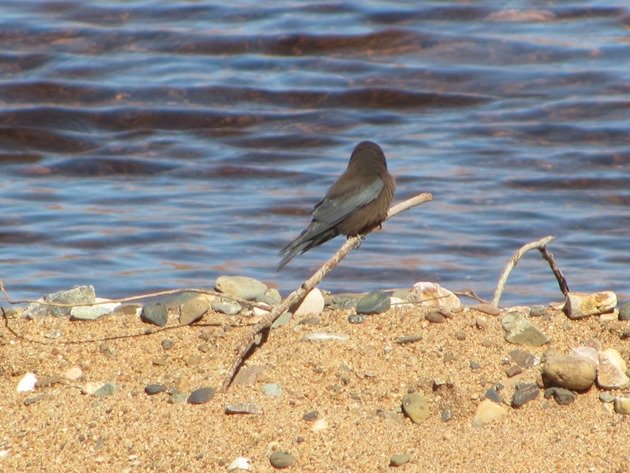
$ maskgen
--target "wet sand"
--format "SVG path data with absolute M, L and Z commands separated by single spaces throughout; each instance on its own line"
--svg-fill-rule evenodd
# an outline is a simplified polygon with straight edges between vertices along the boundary
M 512 409 L 496 422 L 479 428 L 470 425 L 476 408 L 487 389 L 506 377 L 504 359 L 513 349 L 522 348 L 540 357 L 547 348 L 562 354 L 594 337 L 628 357 L 628 342 L 618 336 L 628 322 L 599 320 L 595 317 L 571 322 L 558 310 L 534 321 L 553 341 L 539 348 L 513 346 L 505 341 L 500 318 L 466 309 L 440 325 L 425 321 L 422 309 L 395 309 L 369 317 L 364 324 L 348 324 L 348 311 L 325 311 L 318 325 L 299 324 L 300 318 L 274 330 L 264 345 L 247 362 L 247 367 L 260 367 L 258 375 L 235 385 L 225 394 L 218 393 L 206 404 L 171 403 L 167 392 L 150 396 L 143 391 L 146 384 L 159 383 L 186 393 L 203 386 L 218 387 L 247 328 L 239 319 L 211 313 L 196 325 L 159 328 L 141 323 L 136 316 L 105 317 L 91 323 L 58 318 L 5 320 L 0 339 L 0 469 L 4 471 L 113 471 L 224 471 L 239 455 L 251 459 L 251 471 L 274 471 L 268 456 L 276 450 L 289 451 L 295 459 L 288 471 L 348 472 L 393 471 L 388 462 L 393 454 L 409 454 L 412 459 L 398 471 L 447 472 L 478 471 L 550 472 L 557 471 L 623 472 L 630 470 L 630 417 L 610 412 L 598 398 L 601 391 L 595 388 L 578 396 L 573 405 L 561 406 L 540 396 L 520 408 Z M 401 397 L 408 392 L 423 393 L 432 415 L 419 425 L 400 413 Z M 87 382 L 113 382 L 118 387 L 114 395 L 102 397 L 80 393 Z M 27 393 L 16 393 L 17 382 L 29 371 L 51 384 Z M 307 342 L 300 339 L 311 331 L 348 334 L 348 341 Z M 225 415 L 226 404 L 253 403 L 263 410 L 261 415 Z M 280 384 L 282 394 L 277 398 L 261 392 L 266 383 Z M 66 370 L 79 366 L 84 376 L 74 382 L 65 377 Z M 422 335 L 416 343 L 397 344 L 397 336 Z M 534 381 L 539 368 L 530 368 L 521 376 Z M 446 422 L 441 419 L 441 411 L 448 407 L 454 416 Z M 305 420 L 303 415 L 317 410 L 317 420 Z M 434 389 L 434 380 L 448 380 L 449 384 Z M 480 329 L 474 320 L 484 316 L 487 324 Z M 166 338 L 174 343 L 167 351 L 161 344 Z M 480 369 L 471 369 L 471 361 L 479 362 Z

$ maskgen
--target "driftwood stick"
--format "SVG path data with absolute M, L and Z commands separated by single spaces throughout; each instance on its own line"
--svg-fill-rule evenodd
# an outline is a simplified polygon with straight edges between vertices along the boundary
M 572 310 L 571 303 L 569 295 L 569 288 L 566 279 L 561 271 L 557 265 L 552 254 L 547 250 L 546 246 L 539 247 L 539 249 L 544 259 L 549 263 L 550 267 L 556 278 L 558 282 L 561 291 L 565 297 L 565 305 L 563 310 L 568 317 L 571 317 Z
M 506 265 L 501 274 L 498 281 L 491 304 L 496 307 L 498 307 L 500 299 L 503 293 L 510 273 L 524 254 L 533 249 L 539 248 L 537 249 L 543 248 L 549 243 L 555 239 L 555 236 L 548 236 L 526 244 L 517 250 L 515 252 Z
M 267 333 L 275 320 L 287 310 L 305 297 L 311 289 L 317 286 L 325 276 L 337 266 L 351 251 L 359 246 L 362 236 L 355 236 L 347 239 L 338 251 L 327 261 L 306 281 L 286 298 L 267 315 L 263 316 L 262 320 L 252 327 L 246 339 L 239 348 L 237 353 L 221 387 L 222 393 L 227 390 L 246 359 L 255 349 L 263 343 L 262 334 Z M 423 193 L 396 205 L 390 208 L 386 220 L 408 209 L 432 200 L 432 195 L 428 193 Z

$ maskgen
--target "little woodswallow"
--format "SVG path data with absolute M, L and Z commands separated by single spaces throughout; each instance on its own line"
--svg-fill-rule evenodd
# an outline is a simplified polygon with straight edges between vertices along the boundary
M 301 254 L 341 234 L 348 236 L 365 235 L 381 224 L 386 217 L 395 192 L 395 179 L 388 173 L 385 155 L 378 144 L 368 141 L 363 141 L 354 148 L 346 170 L 328 190 L 323 200 L 316 204 L 312 212 L 313 218 L 307 228 L 294 240 L 285 246 L 279 253 L 283 257 L 275 270 L 281 270 L 297 253 Z

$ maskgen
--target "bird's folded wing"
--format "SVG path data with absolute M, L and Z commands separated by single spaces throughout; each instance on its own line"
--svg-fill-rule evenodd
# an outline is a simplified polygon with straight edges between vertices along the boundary
M 383 180 L 378 176 L 373 182 L 368 185 L 363 185 L 359 188 L 349 189 L 345 192 L 339 195 L 329 195 L 315 206 L 313 213 L 313 221 L 319 223 L 323 227 L 330 227 L 335 225 L 343 220 L 362 207 L 368 204 L 377 198 L 381 192 L 384 186 Z

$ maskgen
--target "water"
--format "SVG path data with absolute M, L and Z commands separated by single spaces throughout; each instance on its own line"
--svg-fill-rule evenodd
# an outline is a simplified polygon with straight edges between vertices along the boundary
M 552 233 L 559 237 L 550 247 L 573 290 L 612 290 L 630 298 L 629 266 L 630 260 L 630 12 L 625 2 L 396 2 L 249 2 L 59 1 L 3 0 L 0 6 L 0 278 L 14 298 L 33 297 L 81 283 L 93 283 L 101 296 L 115 297 L 177 287 L 211 287 L 218 274 L 245 274 L 275 284 L 286 294 L 310 274 L 343 243 L 340 238 L 295 259 L 283 272 L 274 273 L 278 250 L 308 224 L 310 210 L 345 167 L 354 144 L 369 138 L 382 145 L 397 181 L 396 201 L 427 191 L 433 193 L 434 201 L 401 214 L 375 233 L 321 284 L 334 291 L 405 287 L 422 280 L 437 281 L 452 289 L 470 288 L 490 299 L 500 271 L 514 250 L 527 242 Z M 512 274 L 503 300 L 504 304 L 539 303 L 561 299 L 554 277 L 538 254 L 529 253 Z

